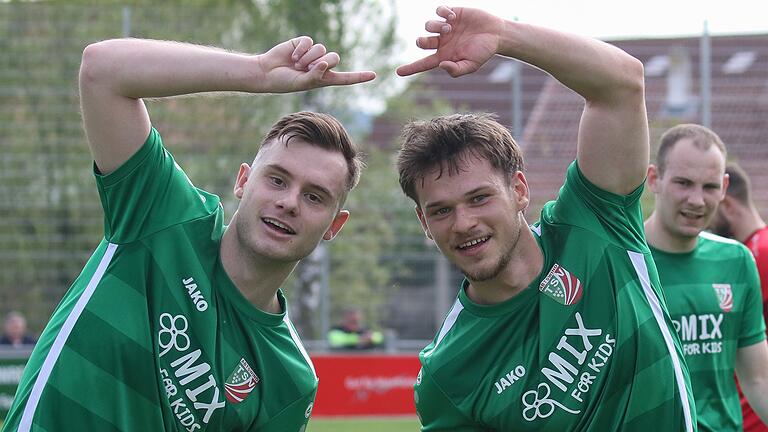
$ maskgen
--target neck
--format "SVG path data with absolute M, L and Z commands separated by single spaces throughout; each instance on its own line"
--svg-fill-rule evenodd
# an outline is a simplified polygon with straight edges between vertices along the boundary
M 755 232 L 760 229 L 764 228 L 766 224 L 755 208 L 745 208 L 737 223 L 732 223 L 730 224 L 732 228 L 734 237 L 738 240 L 743 243 Z
M 226 230 L 222 238 L 220 249 L 221 262 L 225 271 L 234 284 L 246 298 L 258 309 L 271 313 L 278 313 L 282 312 L 277 296 L 277 291 L 296 266 L 297 262 L 281 262 L 257 254 L 240 241 L 236 231 L 236 225 L 233 220 Z
M 521 227 L 521 232 L 516 246 L 512 253 L 512 258 L 505 268 L 493 279 L 482 281 L 470 281 L 467 291 L 467 295 L 473 302 L 484 305 L 490 305 L 500 303 L 510 299 L 525 290 L 541 272 L 544 260 L 541 250 L 533 234 L 525 223 Z
M 697 236 L 691 237 L 686 237 L 676 236 L 670 233 L 663 225 L 654 211 L 644 224 L 646 239 L 649 245 L 662 251 L 676 253 L 689 252 L 696 248 L 697 240 Z

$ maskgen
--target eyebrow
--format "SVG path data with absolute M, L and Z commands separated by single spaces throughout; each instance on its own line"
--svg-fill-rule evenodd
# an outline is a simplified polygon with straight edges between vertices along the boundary
M 467 197 L 472 196 L 488 188 L 488 186 L 484 185 L 471 190 L 463 194 L 464 197 Z M 443 205 L 442 201 L 436 201 L 425 206 L 425 209 L 435 208 L 436 207 L 440 207 Z
M 325 195 L 332 199 L 336 199 L 335 195 L 331 191 L 324 187 L 318 184 L 314 183 L 309 183 L 310 188 L 315 189 L 321 194 Z M 278 172 L 283 175 L 290 178 L 294 177 L 290 172 L 281 166 L 277 164 L 267 164 L 266 167 L 273 170 Z

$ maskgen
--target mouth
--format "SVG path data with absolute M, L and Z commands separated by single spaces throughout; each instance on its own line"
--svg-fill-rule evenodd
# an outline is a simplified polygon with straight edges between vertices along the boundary
M 458 245 L 457 249 L 464 251 L 468 250 L 472 250 L 478 247 L 487 242 L 490 238 L 490 236 L 484 236 L 478 238 L 467 241 Z
M 270 218 L 266 217 L 261 220 L 273 229 L 282 233 L 286 234 L 295 235 L 296 233 L 291 227 L 277 220 Z
M 700 212 L 695 212 L 684 210 L 683 210 L 679 213 L 685 218 L 691 220 L 699 220 L 703 218 L 704 217 L 704 213 Z

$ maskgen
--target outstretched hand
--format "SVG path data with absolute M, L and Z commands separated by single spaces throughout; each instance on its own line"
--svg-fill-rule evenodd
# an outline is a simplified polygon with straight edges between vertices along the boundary
M 503 20 L 495 16 L 481 10 L 469 8 L 450 8 L 446 6 L 440 6 L 436 11 L 441 20 L 431 20 L 426 22 L 425 30 L 436 35 L 425 37 L 419 37 L 416 42 L 418 47 L 427 50 L 436 50 L 436 52 L 412 63 L 401 66 L 397 69 L 398 76 L 406 76 L 426 71 L 438 67 L 448 72 L 451 76 L 456 77 L 471 73 L 477 70 L 489 59 L 497 53 L 501 31 L 503 30 Z
M 261 73 L 260 78 L 263 82 L 256 84 L 261 87 L 265 87 L 265 91 L 282 93 L 307 90 L 319 87 L 356 84 L 373 80 L 377 76 L 373 71 L 339 72 L 331 70 L 340 63 L 340 56 L 334 52 L 327 52 L 325 46 L 321 44 L 315 44 L 309 36 L 300 36 L 277 45 L 264 54 L 258 57 Z

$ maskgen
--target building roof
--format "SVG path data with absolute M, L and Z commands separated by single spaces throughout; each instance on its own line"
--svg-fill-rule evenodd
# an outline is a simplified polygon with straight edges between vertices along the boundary
M 526 162 L 526 172 L 532 192 L 532 208 L 537 212 L 543 203 L 555 197 L 564 177 L 566 165 L 575 157 L 575 141 L 584 100 L 539 69 L 497 56 L 475 73 L 455 79 L 440 70 L 426 72 L 411 90 L 416 103 L 426 105 L 437 99 L 447 100 L 456 111 L 480 111 L 496 113 L 501 123 L 513 128 L 513 64 L 520 64 L 522 121 L 523 132 L 511 130 L 523 149 Z M 768 170 L 762 169 L 768 158 L 768 35 L 710 36 L 711 128 L 721 136 L 729 151 L 729 159 L 739 162 L 752 178 L 755 200 L 763 215 L 768 216 Z M 664 130 L 672 125 L 685 122 L 702 123 L 700 56 L 701 37 L 608 41 L 641 60 L 646 68 L 646 99 L 653 145 Z M 386 113 L 374 122 L 372 140 L 380 146 L 392 146 L 402 124 Z

